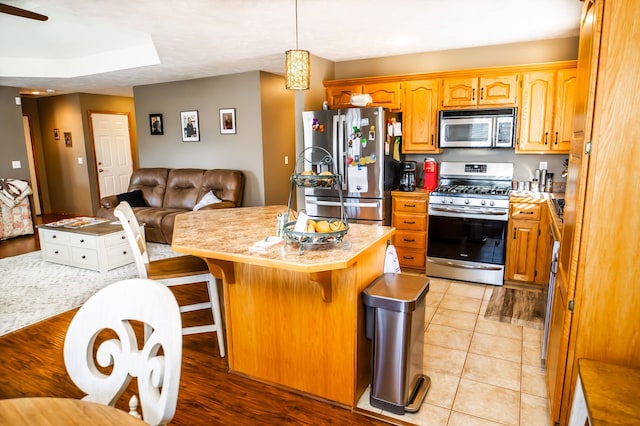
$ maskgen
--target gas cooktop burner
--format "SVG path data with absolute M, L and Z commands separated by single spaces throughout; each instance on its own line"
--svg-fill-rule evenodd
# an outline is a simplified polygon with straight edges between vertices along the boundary
M 432 192 L 450 195 L 458 194 L 465 195 L 469 194 L 480 195 L 509 195 L 511 191 L 511 187 L 505 186 L 487 186 L 465 185 L 442 185 L 435 188 L 436 189 Z

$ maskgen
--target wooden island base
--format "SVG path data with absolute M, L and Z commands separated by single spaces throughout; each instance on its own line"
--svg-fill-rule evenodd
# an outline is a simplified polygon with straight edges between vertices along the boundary
M 200 256 L 206 259 L 213 274 L 218 278 L 222 277 L 229 363 L 230 370 L 261 380 L 281 385 L 353 408 L 371 380 L 371 342 L 365 338 L 364 308 L 360 293 L 383 272 L 385 251 L 394 228 L 352 224 L 345 239 L 351 243 L 351 248 L 344 250 L 341 244 L 309 248 L 300 256 L 297 246 L 282 246 L 263 254 L 250 253 L 247 247 L 271 233 L 282 205 L 187 213 L 177 216 L 172 247 L 175 251 Z M 226 228 L 212 227 L 216 223 L 230 223 Z

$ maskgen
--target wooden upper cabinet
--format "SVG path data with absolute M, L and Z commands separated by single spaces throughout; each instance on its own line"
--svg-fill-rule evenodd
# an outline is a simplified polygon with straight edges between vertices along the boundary
M 346 86 L 326 87 L 326 99 L 329 103 L 329 107 L 333 109 L 352 107 L 351 102 L 351 94 L 362 94 L 362 85 L 350 85 Z
M 393 83 L 382 83 L 364 84 L 362 88 L 362 93 L 369 94 L 372 98 L 372 102 L 366 106 L 381 106 L 392 110 L 401 108 L 401 96 L 402 92 L 401 87 L 401 83 L 397 82 Z
M 475 107 L 482 106 L 515 106 L 517 101 L 518 79 L 518 74 L 513 74 L 504 76 L 486 76 L 470 77 L 448 78 L 443 79 L 442 104 L 443 108 Z
M 428 80 L 410 81 L 406 83 L 405 90 L 405 99 L 403 111 L 403 126 L 402 153 L 439 153 L 437 141 L 438 113 L 438 105 L 439 79 Z
M 569 151 L 572 132 L 573 111 L 575 102 L 576 84 L 576 68 L 571 69 L 530 72 L 523 73 L 522 84 L 522 101 L 520 113 L 520 131 L 516 152 L 522 152 L 561 153 L 566 155 Z
M 443 80 L 442 107 L 477 106 L 477 95 L 476 90 L 478 86 L 478 78 L 472 77 L 467 78 L 447 78 Z
M 552 150 L 564 153 L 568 153 L 570 150 L 572 135 L 572 127 L 577 86 L 577 70 L 573 68 L 571 69 L 561 70 L 557 72 L 557 83 L 556 98 L 554 118 L 554 140 Z
M 347 108 L 354 107 L 351 103 L 351 95 L 362 94 L 369 94 L 372 98 L 372 102 L 366 105 L 369 107 L 380 106 L 393 110 L 401 109 L 401 97 L 402 91 L 400 82 L 391 82 L 389 83 L 373 83 L 338 86 L 330 86 L 326 88 L 326 99 L 331 109 Z

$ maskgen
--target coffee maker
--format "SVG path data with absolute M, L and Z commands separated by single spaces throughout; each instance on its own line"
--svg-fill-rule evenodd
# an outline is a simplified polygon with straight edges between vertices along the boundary
M 401 174 L 399 188 L 400 191 L 411 192 L 415 190 L 416 186 L 416 163 L 413 161 L 405 161 L 401 163 Z

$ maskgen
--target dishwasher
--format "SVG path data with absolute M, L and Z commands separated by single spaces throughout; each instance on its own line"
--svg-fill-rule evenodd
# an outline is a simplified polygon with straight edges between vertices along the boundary
M 556 236 L 552 228 L 551 232 L 553 239 L 550 274 L 546 309 L 544 327 L 544 331 L 542 343 L 541 354 L 542 365 L 546 365 L 547 349 L 549 336 L 553 302 L 558 261 L 560 242 Z

